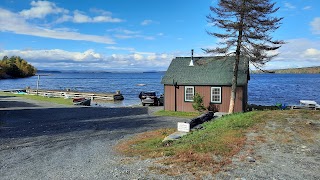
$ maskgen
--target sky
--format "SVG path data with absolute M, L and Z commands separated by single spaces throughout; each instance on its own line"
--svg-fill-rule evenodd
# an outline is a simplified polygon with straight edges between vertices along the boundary
M 206 16 L 210 14 L 209 6 L 214 6 L 218 0 L 50 0 L 46 1 L 34 0 L 0 0 L 0 59 L 4 56 L 19 56 L 26 60 L 40 70 L 75 70 L 98 71 L 163 71 L 167 69 L 172 59 L 178 56 L 189 56 L 192 48 L 195 52 L 195 56 L 208 56 L 201 48 L 216 47 L 219 40 L 206 33 L 216 29 L 207 22 Z M 320 66 L 320 0 L 276 0 L 276 7 L 281 7 L 273 16 L 284 17 L 281 27 L 276 31 L 272 33 L 273 39 L 283 40 L 287 43 L 278 50 L 279 55 L 266 65 L 264 69 L 275 69 L 316 66 Z

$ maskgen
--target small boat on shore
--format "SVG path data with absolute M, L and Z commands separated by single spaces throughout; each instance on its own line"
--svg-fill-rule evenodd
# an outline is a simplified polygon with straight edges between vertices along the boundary
M 291 110 L 292 109 L 307 109 L 320 110 L 320 105 L 316 103 L 318 102 L 311 100 L 300 100 L 300 105 L 296 105 L 292 106 Z
M 90 106 L 91 102 L 91 99 L 81 98 L 73 98 L 73 104 L 76 105 Z

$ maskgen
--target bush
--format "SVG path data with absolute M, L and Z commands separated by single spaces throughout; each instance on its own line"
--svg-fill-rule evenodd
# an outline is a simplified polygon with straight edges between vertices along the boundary
M 194 102 L 192 105 L 194 109 L 195 110 L 201 112 L 207 109 L 204 107 L 203 100 L 203 96 L 202 96 L 198 93 L 196 93 L 193 99 L 193 103 Z

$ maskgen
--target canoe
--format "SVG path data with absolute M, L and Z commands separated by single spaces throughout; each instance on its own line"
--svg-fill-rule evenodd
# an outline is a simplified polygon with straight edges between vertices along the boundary
M 81 98 L 74 98 L 73 101 L 74 106 L 75 105 L 79 105 L 90 106 L 91 102 L 91 99 Z

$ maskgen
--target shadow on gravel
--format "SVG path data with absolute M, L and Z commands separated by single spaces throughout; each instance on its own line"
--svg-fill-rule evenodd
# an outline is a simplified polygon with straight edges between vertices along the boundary
M 9 98 L 14 97 L 16 96 L 8 95 L 0 95 L 0 98 Z
M 37 105 L 25 102 L 17 101 L 0 101 L 0 108 L 6 108 L 21 107 L 40 107 L 38 106 Z
M 155 123 L 157 118 L 149 118 L 149 116 L 136 116 L 139 115 L 144 115 L 148 114 L 148 108 L 143 107 L 129 108 L 85 108 L 63 108 L 41 109 L 10 110 L 1 110 L 0 115 L 3 122 L 4 120 L 4 125 L 0 127 L 0 138 L 18 138 L 33 137 L 45 135 L 47 136 L 60 134 L 62 133 L 75 132 L 89 130 L 110 130 L 123 129 L 130 130 L 150 124 Z

